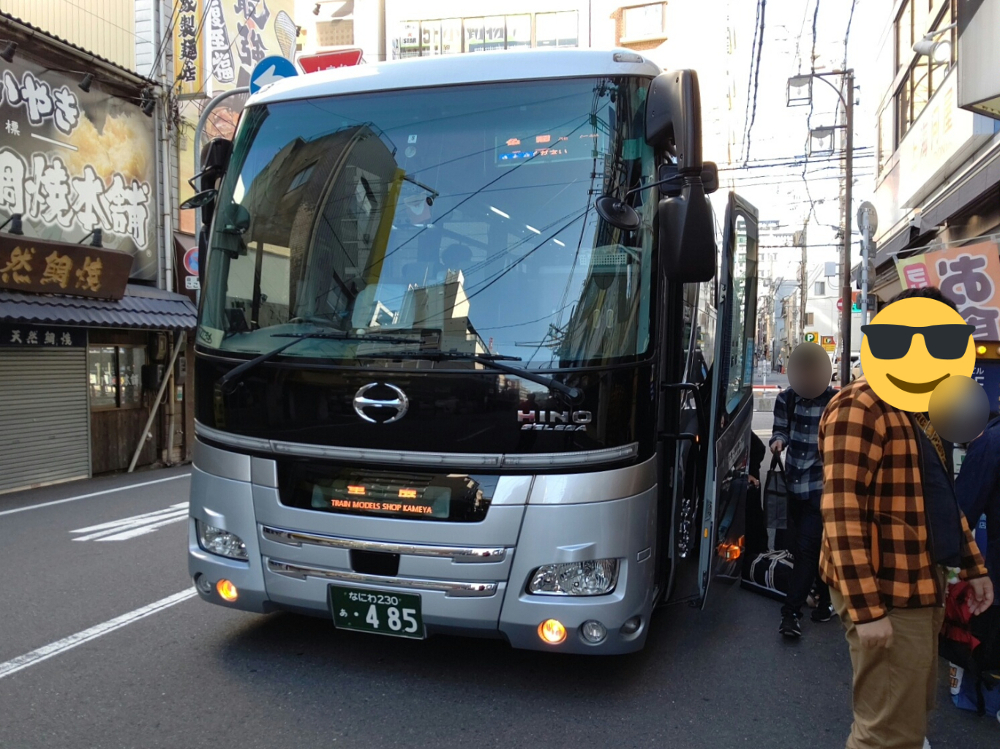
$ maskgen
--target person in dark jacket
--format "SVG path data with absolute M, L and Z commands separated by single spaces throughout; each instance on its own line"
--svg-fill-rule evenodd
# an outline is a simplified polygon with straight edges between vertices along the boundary
M 987 548 L 985 556 L 986 565 L 995 590 L 1000 589 L 1000 418 L 996 418 L 987 425 L 983 434 L 970 443 L 956 483 L 957 500 L 970 525 L 974 528 L 984 513 L 987 517 Z M 1000 605 L 999 599 L 995 605 Z

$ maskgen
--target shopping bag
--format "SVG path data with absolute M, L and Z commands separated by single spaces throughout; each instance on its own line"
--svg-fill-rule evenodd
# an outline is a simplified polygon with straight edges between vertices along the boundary
M 764 489 L 764 501 L 766 524 L 769 529 L 784 530 L 788 529 L 788 493 L 784 468 L 779 454 L 774 454 L 768 471 Z

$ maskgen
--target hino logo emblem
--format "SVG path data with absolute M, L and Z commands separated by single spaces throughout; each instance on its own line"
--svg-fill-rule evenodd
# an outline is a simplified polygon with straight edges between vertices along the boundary
M 401 420 L 406 413 L 409 405 L 408 398 L 401 389 L 391 384 L 374 382 L 367 384 L 358 390 L 353 401 L 355 411 L 364 420 L 371 423 L 389 424 Z M 366 392 L 378 387 L 383 387 L 392 391 L 396 397 L 388 400 L 367 398 Z M 371 417 L 364 411 L 368 409 L 390 410 L 396 412 L 391 418 L 381 421 Z
M 586 431 L 586 426 L 592 422 L 592 413 L 588 411 L 519 411 L 517 417 L 523 431 Z

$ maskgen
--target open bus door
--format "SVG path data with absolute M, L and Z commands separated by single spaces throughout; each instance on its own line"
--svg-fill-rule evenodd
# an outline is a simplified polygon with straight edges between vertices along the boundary
M 719 305 L 716 336 L 718 347 L 712 379 L 708 420 L 709 425 L 700 534 L 699 579 L 700 604 L 704 607 L 709 586 L 714 577 L 738 577 L 742 553 L 744 526 L 744 505 L 747 487 L 747 471 L 753 411 L 752 378 L 756 329 L 758 236 L 757 209 L 730 191 L 723 230 L 724 243 L 719 272 Z

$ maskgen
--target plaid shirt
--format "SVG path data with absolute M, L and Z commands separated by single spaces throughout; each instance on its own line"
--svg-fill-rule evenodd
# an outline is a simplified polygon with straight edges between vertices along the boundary
M 796 499 L 810 500 L 818 506 L 823 487 L 823 469 L 818 443 L 819 423 L 824 410 L 836 391 L 829 386 L 826 391 L 814 399 L 805 399 L 795 395 L 794 418 L 790 420 L 788 410 L 788 401 L 792 392 L 790 388 L 784 390 L 777 396 L 774 407 L 774 422 L 769 445 L 780 439 L 787 448 L 785 460 L 785 470 L 789 491 Z
M 889 405 L 875 394 L 863 377 L 841 390 L 831 401 L 821 421 L 819 435 L 825 478 L 821 506 L 825 526 L 820 561 L 821 577 L 844 595 L 852 621 L 857 624 L 881 619 L 893 608 L 912 608 L 942 605 L 944 592 L 939 587 L 930 552 L 921 471 L 922 461 L 939 459 L 936 454 L 921 455 L 914 424 L 908 414 Z M 987 571 L 966 520 L 962 514 L 961 577 L 965 579 L 985 576 Z

